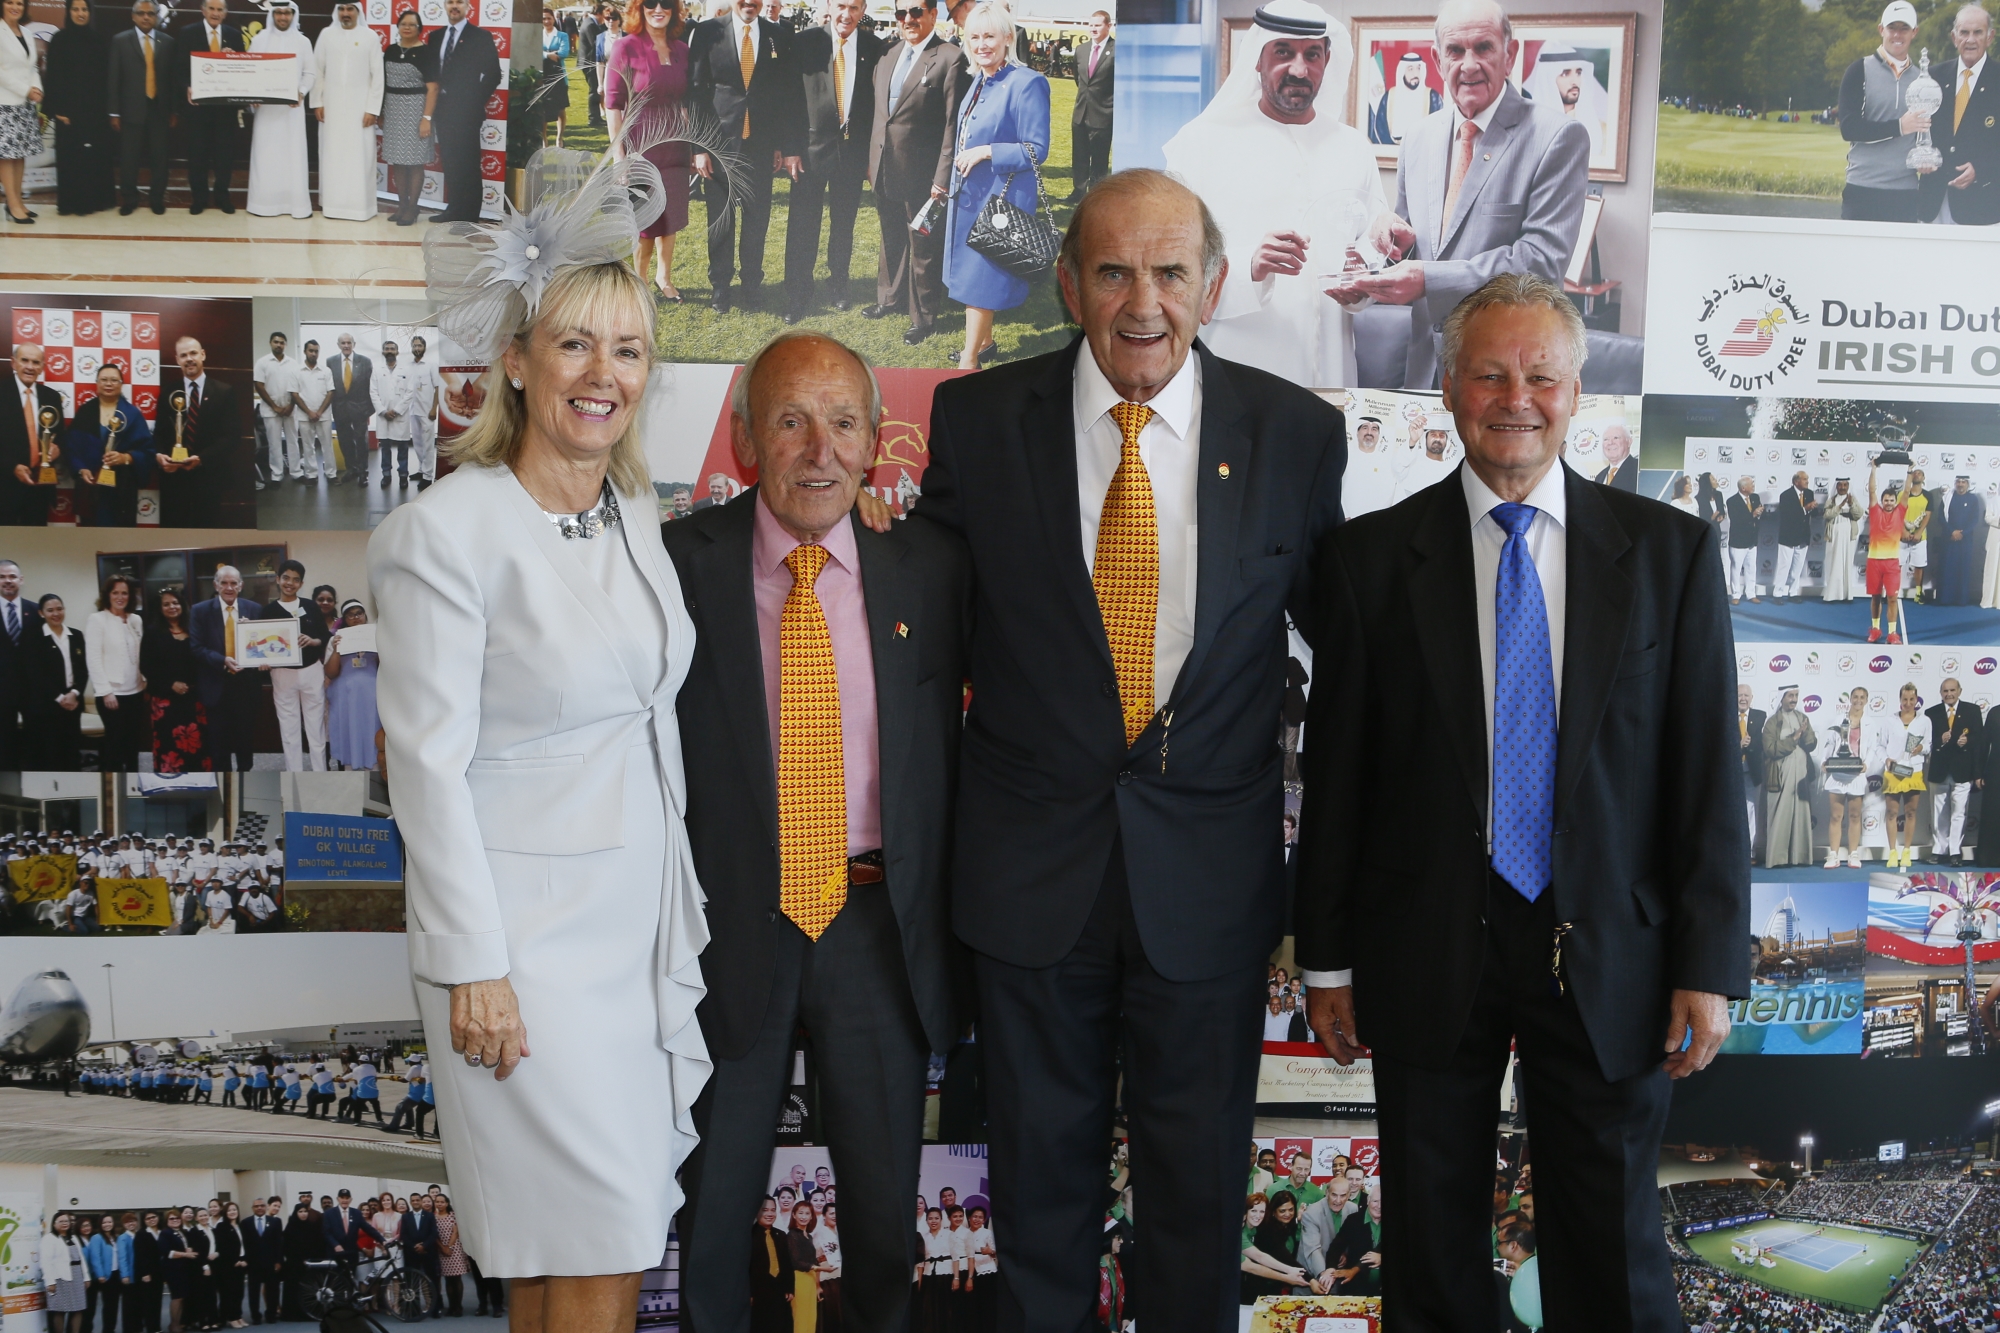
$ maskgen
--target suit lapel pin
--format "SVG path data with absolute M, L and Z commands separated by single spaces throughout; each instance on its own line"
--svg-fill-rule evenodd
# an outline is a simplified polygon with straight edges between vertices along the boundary
M 908 626 L 904 623 L 898 620 L 894 632 L 898 638 L 908 638 Z
M 1217 472 L 1219 479 L 1226 480 L 1230 477 L 1230 466 L 1226 463 L 1222 463 L 1218 465 Z

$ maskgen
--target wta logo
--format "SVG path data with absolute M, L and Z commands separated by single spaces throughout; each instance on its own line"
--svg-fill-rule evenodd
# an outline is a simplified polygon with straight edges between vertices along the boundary
M 1977 675 L 1989 675 L 1995 671 L 1997 663 L 1994 657 L 1989 656 L 1982 658 L 1975 662 L 1973 670 Z
M 1769 670 L 1775 673 L 1787 670 L 1792 665 L 1792 658 L 1787 654 L 1780 653 L 1774 656 L 1769 662 Z
M 1821 697 L 1815 694 L 1805 696 L 1801 706 L 1804 712 L 1811 713 L 1818 711 L 1822 703 Z
M 1879 674 L 1887 672 L 1892 666 L 1892 659 L 1886 655 L 1878 655 L 1870 659 L 1868 664 L 1869 670 L 1873 673 Z

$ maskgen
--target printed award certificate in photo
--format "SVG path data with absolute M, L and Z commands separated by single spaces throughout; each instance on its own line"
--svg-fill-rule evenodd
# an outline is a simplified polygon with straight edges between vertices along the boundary
M 292 53 L 196 52 L 189 53 L 189 93 L 193 103 L 261 103 L 290 104 L 300 99 L 298 57 Z

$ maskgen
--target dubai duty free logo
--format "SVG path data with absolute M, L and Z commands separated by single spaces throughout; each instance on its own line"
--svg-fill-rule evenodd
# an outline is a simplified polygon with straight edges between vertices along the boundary
M 1781 279 L 1768 274 L 1734 274 L 1701 298 L 1703 303 L 1691 344 L 1700 368 L 1721 387 L 1736 392 L 1767 392 L 1802 362 L 1809 342 L 1801 331 L 1808 319 Z

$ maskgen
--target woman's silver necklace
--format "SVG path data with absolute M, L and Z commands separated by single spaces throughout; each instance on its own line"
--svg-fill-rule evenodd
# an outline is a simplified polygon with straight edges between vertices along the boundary
M 621 514 L 616 496 L 607 479 L 604 484 L 599 501 L 592 508 L 573 514 L 566 514 L 543 511 L 546 517 L 555 525 L 565 539 L 592 539 L 619 525 Z

